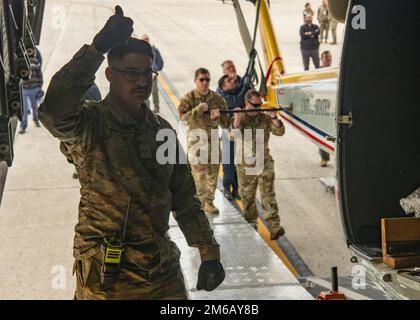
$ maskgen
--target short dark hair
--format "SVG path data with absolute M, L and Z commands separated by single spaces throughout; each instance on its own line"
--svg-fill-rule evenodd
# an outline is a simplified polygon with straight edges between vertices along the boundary
M 322 59 L 323 55 L 330 54 L 332 53 L 328 50 L 326 50 L 322 52 L 320 57 L 321 57 Z
M 222 89 L 226 78 L 228 78 L 228 75 L 224 75 L 218 80 L 218 84 L 219 88 L 220 88 Z
M 130 37 L 127 42 L 127 43 L 119 45 L 114 46 L 108 53 L 107 57 L 108 61 L 108 65 L 115 61 L 123 59 L 127 55 L 131 53 L 137 53 L 142 54 L 148 56 L 153 60 L 153 54 L 152 47 L 146 41 Z
M 252 89 L 248 90 L 245 96 L 245 101 L 248 101 L 251 97 L 256 96 L 254 97 L 262 98 L 262 96 L 260 92 L 255 89 Z
M 198 68 L 195 72 L 195 76 L 194 80 L 198 80 L 197 79 L 200 74 L 210 74 L 210 71 L 209 73 L 208 69 L 201 67 L 202 68 Z

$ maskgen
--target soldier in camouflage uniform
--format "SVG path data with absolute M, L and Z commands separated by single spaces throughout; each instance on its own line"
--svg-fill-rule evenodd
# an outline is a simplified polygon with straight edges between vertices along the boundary
M 317 12 L 317 16 L 320 28 L 320 41 L 322 44 L 324 37 L 325 39 L 325 43 L 327 43 L 329 30 L 330 26 L 329 9 L 327 4 L 327 0 L 322 0 L 322 5 L 318 8 Z M 325 33 L 325 38 L 324 36 Z
M 258 215 L 255 201 L 257 188 L 259 187 L 261 196 L 263 213 L 270 233 L 270 239 L 273 240 L 278 238 L 285 233 L 284 229 L 280 224 L 280 218 L 278 214 L 278 207 L 275 195 L 274 183 L 275 179 L 274 166 L 274 161 L 270 154 L 268 145 L 270 133 L 279 136 L 285 135 L 285 127 L 274 111 L 269 112 L 269 114 L 253 111 L 244 113 L 235 113 L 232 126 L 233 130 L 240 129 L 243 138 L 245 130 L 252 130 L 252 156 L 256 156 L 257 149 L 256 144 L 256 129 L 264 130 L 263 153 L 264 165 L 261 173 L 253 175 L 248 173 L 246 170 L 256 166 L 251 164 L 247 164 L 244 159 L 237 159 L 237 168 L 240 194 L 243 204 L 243 213 L 246 220 L 250 223 L 256 226 Z M 245 108 L 250 110 L 261 107 L 262 103 L 261 93 L 251 88 L 247 93 L 245 97 Z M 244 141 L 242 154 L 245 155 L 245 143 Z
M 189 245 L 199 249 L 202 262 L 200 267 L 197 289 L 213 290 L 224 280 L 224 271 L 220 261 L 219 247 L 215 240 L 207 219 L 196 196 L 195 186 L 188 166 L 181 164 L 160 164 L 156 159 L 156 151 L 159 145 L 155 138 L 159 129 L 172 129 L 168 122 L 151 112 L 144 103 L 151 93 L 153 72 L 151 68 L 153 56 L 150 45 L 141 40 L 131 38 L 133 20 L 123 16 L 122 9 L 117 5 L 115 15 L 111 16 L 104 27 L 95 37 L 91 45 L 86 45 L 59 71 L 53 76 L 44 101 L 39 110 L 40 119 L 50 133 L 61 141 L 60 150 L 77 168 L 81 186 L 78 223 L 75 228 L 74 248 L 76 281 L 76 299 L 186 299 L 186 291 L 179 263 L 180 251 L 167 235 L 169 215 L 171 210 Z M 118 276 L 112 285 L 101 284 L 100 278 L 103 255 L 101 248 L 104 237 L 120 234 L 124 224 L 129 196 L 132 203 L 126 231 L 125 246 Z M 108 51 L 108 67 L 105 73 L 110 85 L 110 93 L 103 101 L 86 103 L 80 99 L 94 81 L 96 72 L 102 63 Z
M 329 22 L 331 30 L 331 35 L 332 33 L 333 41 L 329 44 L 337 44 L 337 34 L 336 30 L 337 30 L 338 21 L 334 19 L 330 12 L 329 14 Z
M 206 132 L 208 140 L 207 149 L 202 148 L 198 151 L 207 153 L 205 163 L 192 163 L 190 158 L 198 155 L 189 153 L 189 157 L 193 176 L 196 184 L 197 192 L 205 212 L 218 215 L 219 211 L 213 204 L 214 196 L 219 172 L 220 160 L 220 155 L 216 157 L 216 163 L 212 162 L 211 154 L 212 150 L 219 150 L 219 140 L 212 142 L 218 144 L 212 146 L 211 135 L 212 130 L 218 130 L 219 125 L 226 128 L 229 127 L 230 120 L 226 114 L 220 114 L 219 110 L 227 110 L 226 104 L 223 98 L 215 92 L 209 89 L 210 77 L 209 71 L 204 68 L 199 68 L 195 73 L 195 79 L 196 89 L 186 94 L 181 100 L 178 109 L 181 116 L 181 120 L 187 122 L 188 130 L 188 150 L 191 151 L 193 146 L 198 142 L 202 143 L 195 134 L 194 129 L 200 129 Z

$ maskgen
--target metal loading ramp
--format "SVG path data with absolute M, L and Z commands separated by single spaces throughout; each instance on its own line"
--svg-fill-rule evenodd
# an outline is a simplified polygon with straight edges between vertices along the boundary
M 171 216 L 170 225 L 170 237 L 178 246 L 181 251 L 181 263 L 189 299 L 210 300 L 265 300 L 270 299 L 277 300 L 310 300 L 314 299 L 303 287 L 295 277 L 264 241 L 261 237 L 245 220 L 234 206 L 224 198 L 220 190 L 216 190 L 215 204 L 220 210 L 220 215 L 207 215 L 221 250 L 221 261 L 225 269 L 226 277 L 224 281 L 216 290 L 209 292 L 196 290 L 197 277 L 200 264 L 200 256 L 197 249 L 189 247 L 182 233 L 175 220 Z

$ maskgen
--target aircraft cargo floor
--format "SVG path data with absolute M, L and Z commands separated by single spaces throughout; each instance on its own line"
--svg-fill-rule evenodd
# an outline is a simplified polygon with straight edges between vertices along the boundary
M 304 300 L 313 299 L 289 270 L 264 241 L 261 237 L 245 220 L 234 206 L 224 198 L 221 192 L 217 189 L 216 193 L 215 204 L 220 210 L 220 215 L 207 215 L 217 240 L 220 246 L 222 263 L 225 269 L 226 277 L 221 286 L 212 292 L 196 291 L 197 276 L 200 263 L 200 257 L 197 249 L 188 246 L 180 229 L 172 217 L 170 223 L 170 236 L 177 244 L 181 251 L 181 263 L 188 292 L 189 299 L 233 300 L 240 299 L 254 300 L 267 299 L 296 300 Z

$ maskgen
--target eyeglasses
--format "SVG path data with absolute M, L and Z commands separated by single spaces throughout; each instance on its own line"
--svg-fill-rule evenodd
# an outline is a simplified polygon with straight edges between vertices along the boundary
M 207 81 L 205 82 L 210 82 L 211 79 L 209 78 L 198 78 L 197 80 L 201 82 Z
M 255 104 L 249 101 L 246 101 L 255 108 L 260 108 L 261 107 L 263 103 Z
M 158 76 L 158 72 L 157 72 L 150 68 L 150 69 L 144 71 L 134 70 L 124 70 L 112 67 L 111 68 L 111 69 L 122 74 L 128 81 L 133 82 L 134 82 L 140 79 L 140 77 L 143 77 L 143 79 L 149 79 L 153 76 Z

